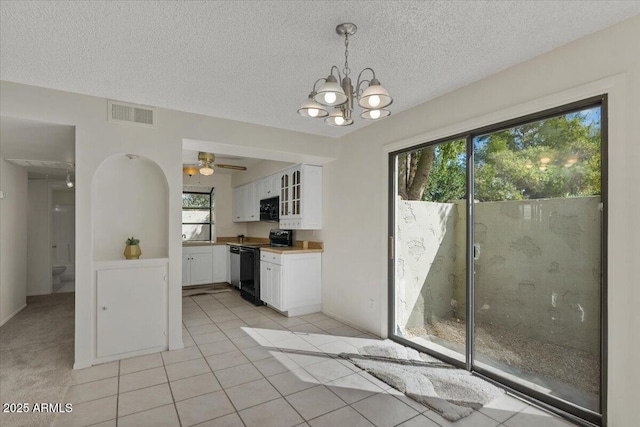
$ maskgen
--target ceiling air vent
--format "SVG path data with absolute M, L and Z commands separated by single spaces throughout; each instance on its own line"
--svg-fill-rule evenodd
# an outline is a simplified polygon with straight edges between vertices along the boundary
M 125 123 L 139 125 L 149 127 L 156 127 L 155 120 L 155 116 L 156 110 L 152 108 L 139 105 L 125 103 L 113 101 L 108 101 L 108 120 L 112 122 Z

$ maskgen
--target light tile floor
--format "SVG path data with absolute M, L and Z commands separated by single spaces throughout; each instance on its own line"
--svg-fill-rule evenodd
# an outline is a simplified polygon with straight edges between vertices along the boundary
M 183 333 L 184 349 L 153 354 L 105 364 L 74 372 L 74 385 L 68 388 L 64 401 L 73 403 L 73 412 L 56 416 L 54 426 L 154 426 L 239 426 L 282 427 L 303 425 L 320 426 L 401 426 L 510 427 L 571 426 L 568 422 L 507 395 L 456 423 L 448 421 L 337 356 L 340 352 L 356 352 L 357 347 L 381 340 L 320 313 L 288 318 L 266 307 L 256 307 L 243 300 L 236 291 L 183 298 Z

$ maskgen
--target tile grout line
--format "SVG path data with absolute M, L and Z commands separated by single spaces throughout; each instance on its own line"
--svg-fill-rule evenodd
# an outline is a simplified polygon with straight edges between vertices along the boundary
M 247 426 L 246 425 L 242 419 L 239 414 L 239 412 L 227 393 L 224 386 L 220 383 L 220 381 L 213 370 L 209 364 L 209 363 L 203 353 L 198 344 L 196 342 L 196 346 L 204 359 L 219 385 L 220 385 L 221 389 L 221 390 L 225 395 L 225 396 L 233 408 L 235 412 L 241 420 L 245 426 Z M 211 420 L 217 418 L 213 418 L 209 420 L 204 420 L 203 423 Z M 225 416 L 230 414 L 226 414 L 221 416 Z M 219 418 L 221 417 L 216 417 Z
M 179 411 L 177 409 L 177 404 L 173 392 L 169 378 L 167 370 L 167 366 L 165 363 L 164 358 L 161 357 L 162 361 L 164 370 L 167 380 L 167 384 L 169 388 L 171 395 L 173 403 L 173 407 L 176 413 L 176 415 L 178 419 L 179 426 L 182 427 L 182 421 L 180 417 Z M 187 331 L 187 332 L 191 338 L 193 338 L 192 337 L 189 331 Z
M 120 377 L 121 365 L 119 360 L 118 362 L 118 366 L 117 385 L 117 389 L 116 408 L 115 421 L 116 427 L 118 426 L 118 413 L 119 409 L 120 391 Z

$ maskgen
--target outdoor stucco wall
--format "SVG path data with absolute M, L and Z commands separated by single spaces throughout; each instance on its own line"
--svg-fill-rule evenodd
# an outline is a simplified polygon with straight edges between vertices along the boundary
M 464 263 L 464 246 L 460 249 L 456 243 L 456 232 L 458 213 L 456 204 L 398 200 L 396 244 L 397 252 L 396 288 L 398 289 L 396 302 L 398 315 L 397 324 L 404 328 L 419 327 L 438 318 L 450 317 L 454 312 L 456 304 L 453 298 L 457 280 L 456 273 L 456 261 L 461 258 Z M 461 227 L 464 235 L 464 221 Z M 464 282 L 464 276 L 460 279 Z
M 475 241 L 479 250 L 475 268 L 476 324 L 492 323 L 509 328 L 532 339 L 569 346 L 593 353 L 599 352 L 600 296 L 600 197 L 574 198 L 475 203 Z M 402 202 L 398 203 L 398 285 L 398 309 L 400 325 L 415 327 L 438 318 L 452 316 L 465 319 L 465 221 L 463 203 Z

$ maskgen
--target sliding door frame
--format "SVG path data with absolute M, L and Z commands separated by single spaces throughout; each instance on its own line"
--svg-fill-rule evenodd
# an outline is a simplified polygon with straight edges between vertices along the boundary
M 607 261 L 608 219 L 608 100 L 607 93 L 523 116 L 394 151 L 389 153 L 388 218 L 389 253 L 388 260 L 388 335 L 390 339 L 438 358 L 453 365 L 467 370 L 476 375 L 507 389 L 511 393 L 584 426 L 606 426 L 607 416 L 607 347 L 608 333 Z M 534 390 L 475 365 L 474 330 L 475 321 L 474 238 L 474 158 L 473 141 L 475 137 L 550 118 L 583 110 L 591 107 L 600 107 L 601 117 L 601 240 L 600 321 L 600 413 L 576 405 L 564 400 Z M 465 363 L 396 335 L 395 326 L 396 316 L 395 269 L 395 205 L 397 186 L 396 159 L 398 155 L 419 150 L 426 147 L 462 139 L 466 140 L 466 161 L 467 165 L 466 200 L 467 217 L 466 230 L 466 330 Z

